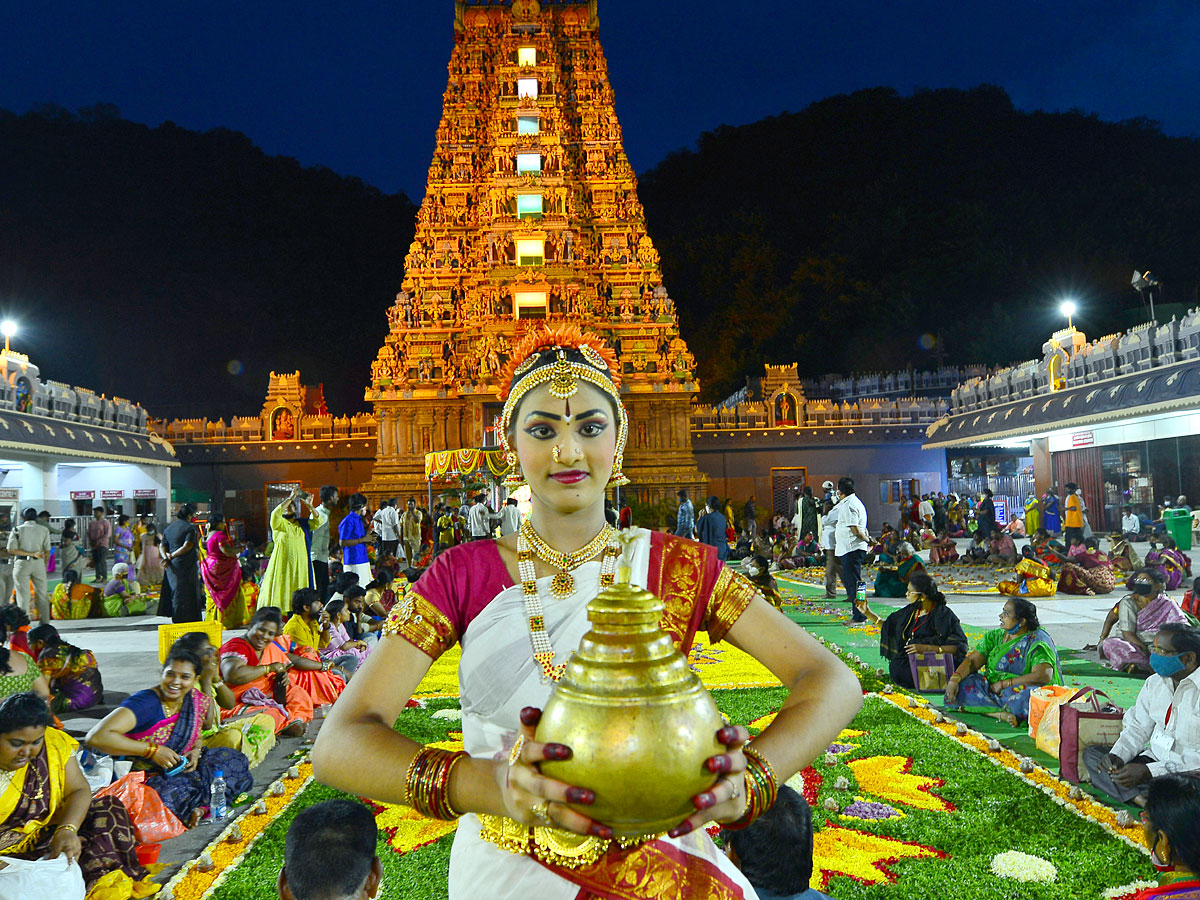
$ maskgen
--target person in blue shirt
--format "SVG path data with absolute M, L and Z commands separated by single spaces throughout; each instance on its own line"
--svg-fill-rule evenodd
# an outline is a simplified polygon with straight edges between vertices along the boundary
M 675 534 L 682 537 L 693 538 L 695 529 L 694 508 L 685 491 L 681 490 L 678 493 L 679 505 L 677 519 L 677 528 Z
M 365 515 L 368 500 L 362 493 L 355 493 L 349 499 L 350 512 L 339 522 L 338 535 L 343 554 L 343 571 L 352 571 L 358 574 L 360 583 L 365 584 L 371 580 L 371 571 L 366 544 L 370 539 L 367 535 Z
M 721 835 L 725 851 L 756 891 L 760 900 L 830 900 L 829 896 L 810 887 L 813 867 L 813 842 L 811 810 L 803 796 L 786 784 L 780 784 L 775 804 L 743 830 L 722 830 Z
M 723 561 L 727 559 L 728 553 L 727 525 L 726 520 L 720 509 L 720 501 L 716 496 L 710 496 L 706 502 L 707 511 L 696 525 L 697 538 L 701 542 L 716 547 L 718 559 Z

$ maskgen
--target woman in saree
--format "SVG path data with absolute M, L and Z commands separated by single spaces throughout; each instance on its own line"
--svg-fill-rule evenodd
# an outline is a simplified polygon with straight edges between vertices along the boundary
M 1024 527 L 1026 535 L 1032 535 L 1041 525 L 1041 520 L 1038 497 L 1034 494 L 1030 494 L 1023 503 L 1024 515 Z
M 142 536 L 141 549 L 136 561 L 136 569 L 138 581 L 145 586 L 158 586 L 162 584 L 164 577 L 164 568 L 162 556 L 160 550 L 160 538 L 154 526 L 148 526 L 146 534 Z
M 130 567 L 134 560 L 133 552 L 134 536 L 129 524 L 129 516 L 123 514 L 118 517 L 112 536 L 113 544 L 113 564 L 123 563 Z
M 1045 597 L 1053 596 L 1058 590 L 1057 582 L 1048 566 L 1036 559 L 1026 557 L 1015 565 L 1017 580 L 1002 580 L 996 586 L 1001 594 L 1012 596 Z
M 129 565 L 125 563 L 118 563 L 113 566 L 112 577 L 103 590 L 102 603 L 105 616 L 113 618 L 131 615 L 139 615 L 144 613 L 146 608 L 146 600 L 137 582 L 129 578 Z
M 77 578 L 81 578 L 89 558 L 86 549 L 75 528 L 74 520 L 67 520 L 64 524 L 63 530 L 59 543 L 58 558 L 62 566 L 64 580 L 68 572 L 74 572 Z
M 65 642 L 53 625 L 44 624 L 31 629 L 28 636 L 30 647 L 37 660 L 37 666 L 47 681 L 51 696 L 51 709 L 56 713 L 80 711 L 103 703 L 104 693 L 103 683 L 96 659 L 92 652 Z
M 262 713 L 269 715 L 275 723 L 275 734 L 286 737 L 302 736 L 314 713 L 313 698 L 290 677 L 293 667 L 300 664 L 312 665 L 311 660 L 294 660 L 287 651 L 290 641 L 278 638 L 283 628 L 282 617 L 277 607 L 261 607 L 254 612 L 244 637 L 229 640 L 220 649 L 220 673 L 225 684 L 233 693 L 237 703 L 227 714 Z
M 948 564 L 956 562 L 960 557 L 955 542 L 946 530 L 942 530 L 930 544 L 928 553 L 931 564 Z
M 1125 573 L 1129 573 L 1143 566 L 1142 559 L 1133 548 L 1131 542 L 1127 540 L 1121 532 L 1117 531 L 1110 534 L 1110 546 L 1109 557 L 1115 569 Z
M 204 666 L 199 679 L 199 689 L 210 698 L 217 708 L 218 721 L 203 730 L 202 737 L 205 748 L 227 747 L 242 753 L 247 757 L 251 770 L 260 763 L 275 744 L 275 719 L 267 713 L 248 710 L 236 714 L 232 712 L 238 705 L 237 697 L 220 677 L 217 648 L 213 646 L 207 634 L 200 632 L 189 632 L 178 639 L 173 646 L 189 650 L 201 658 Z
M 1051 535 L 1058 535 L 1062 532 L 1059 499 L 1055 490 L 1047 490 L 1042 500 L 1043 521 L 1041 527 Z
M 395 589 L 395 573 L 391 568 L 381 567 L 376 571 L 375 578 L 365 585 L 365 597 L 364 604 L 371 613 L 385 619 L 397 601 L 397 593 Z M 345 573 L 350 575 L 355 573 Z
M 1150 672 L 1150 647 L 1159 629 L 1166 623 L 1187 623 L 1187 618 L 1178 604 L 1165 593 L 1162 575 L 1158 569 L 1148 566 L 1132 574 L 1126 584 L 1131 592 L 1119 601 L 1115 610 L 1116 616 L 1110 613 L 1099 641 L 1099 652 L 1106 665 L 1112 668 L 1128 672 Z M 1112 637 L 1108 636 L 1115 625 L 1120 636 Z
M 909 660 L 909 654 L 920 653 L 953 654 L 955 666 L 962 664 L 968 651 L 968 642 L 958 617 L 947 605 L 945 596 L 926 572 L 920 571 L 911 575 L 906 594 L 909 604 L 888 616 L 881 628 L 880 651 L 882 656 L 889 660 L 890 676 L 895 683 L 911 688 L 915 687 Z
M 220 621 L 225 629 L 232 629 L 244 626 L 247 614 L 241 589 L 242 576 L 238 549 L 227 533 L 225 519 L 219 512 L 210 516 L 209 529 L 200 566 L 201 577 L 208 597 L 206 621 Z
M 1174 590 L 1180 587 L 1186 577 L 1191 577 L 1190 558 L 1179 550 L 1174 539 L 1170 537 L 1164 537 L 1162 548 L 1152 550 L 1146 554 L 1145 564 L 1161 570 L 1166 590 Z
M 298 488 L 272 511 L 270 518 L 273 546 L 265 573 L 261 579 L 258 606 L 274 606 L 282 610 L 289 609 L 293 594 L 299 589 L 313 587 L 311 563 L 305 530 L 300 524 L 295 507 L 297 503 L 306 504 Z M 312 511 L 310 506 L 306 512 L 311 517 Z
M 994 565 L 1003 566 L 1010 566 L 1015 565 L 1019 557 L 1011 534 L 994 530 L 988 543 L 988 552 L 987 562 Z
M 1114 567 L 1107 554 L 1100 550 L 1098 541 L 1093 537 L 1085 540 L 1082 551 L 1075 555 L 1072 560 L 1063 564 L 1060 573 L 1057 589 L 1060 593 L 1080 595 L 1100 595 L 1110 593 L 1116 585 L 1116 575 Z
M 117 757 L 131 757 L 136 770 L 146 771 L 145 784 L 157 792 L 166 807 L 188 827 L 195 827 L 206 814 L 213 778 L 221 771 L 226 783 L 230 800 L 253 787 L 246 755 L 227 748 L 205 749 L 201 732 L 217 723 L 217 706 L 197 687 L 204 664 L 195 653 L 180 647 L 171 647 L 163 667 L 158 686 L 134 693 L 89 731 L 85 741 L 90 748 Z M 182 763 L 185 767 L 177 773 L 168 775 Z
M 621 544 L 604 518 L 603 501 L 608 485 L 626 483 L 620 469 L 629 420 L 620 401 L 618 367 L 607 345 L 572 326 L 531 331 L 512 355 L 499 432 L 513 467 L 512 480 L 525 479 L 533 492 L 530 515 L 514 535 L 472 542 L 445 551 L 390 614 L 386 633 L 332 712 L 314 747 L 315 774 L 325 784 L 390 802 L 413 804 L 433 817 L 459 820 L 449 867 L 449 897 L 456 900 L 486 893 L 491 900 L 687 896 L 756 897 L 755 892 L 699 825 L 710 822 L 749 824 L 761 807 L 747 800 L 747 787 L 785 780 L 819 754 L 859 710 L 862 690 L 851 672 L 798 626 L 770 606 L 740 575 L 718 561 L 715 547 L 633 527 L 623 556 L 633 581 L 664 599 L 663 625 L 685 655 L 700 629 L 714 642 L 726 640 L 761 660 L 791 691 L 774 721 L 746 749 L 747 729 L 730 725 L 716 735 L 727 750 L 708 760 L 708 770 L 719 775 L 712 788 L 691 799 L 697 811 L 658 839 L 621 851 L 609 827 L 581 813 L 604 791 L 565 784 L 539 774 L 540 761 L 569 758 L 572 748 L 534 741 L 535 726 L 564 665 L 588 628 L 586 603 L 615 577 Z M 460 672 L 465 753 L 419 745 L 390 727 L 433 661 L 458 642 L 464 646 Z M 412 778 L 379 779 L 376 771 L 417 772 L 439 786 L 434 792 L 413 791 Z M 554 844 L 577 856 L 569 859 L 551 849 Z M 670 761 L 646 759 L 646 765 L 670 766 Z
M 87 891 L 108 889 L 104 896 L 110 900 L 147 897 L 157 890 L 136 856 L 137 837 L 126 809 L 117 798 L 94 798 L 74 753 L 79 742 L 51 726 L 52 718 L 41 696 L 27 692 L 11 695 L 0 702 L 0 833 L 0 856 L 33 859 L 65 857 L 80 866 Z
M 329 622 L 327 645 L 320 651 L 321 660 L 333 662 L 334 666 L 351 673 L 357 670 L 366 659 L 370 649 L 364 641 L 352 638 L 347 628 L 352 616 L 346 598 L 339 598 L 328 603 L 325 609 Z M 343 662 L 346 656 L 354 658 L 352 663 Z
M 4 626 L 0 623 L 0 698 L 27 692 L 35 692 L 48 706 L 50 698 L 49 684 L 29 652 L 18 651 L 10 645 L 4 647 L 4 640 L 7 636 Z
M 923 561 L 915 553 L 911 543 L 901 542 L 896 545 L 894 556 L 885 553 L 880 556 L 880 563 L 874 585 L 875 596 L 894 598 L 906 596 L 910 578 L 916 573 L 925 571 Z
M 317 663 L 320 671 L 309 668 L 298 669 L 293 677 L 313 698 L 315 704 L 321 706 L 333 703 L 344 689 L 345 682 L 357 667 L 357 658 L 350 654 L 343 654 L 334 659 L 323 659 L 320 652 L 328 646 L 331 625 L 317 591 L 310 588 L 303 588 L 296 591 L 292 599 L 292 615 L 284 626 L 282 638 L 291 640 L 289 652 L 293 658 Z
M 1047 566 L 1059 566 L 1068 561 L 1067 548 L 1060 542 L 1053 539 L 1047 529 L 1041 528 L 1035 532 L 1028 546 L 1036 557 Z
M 82 584 L 80 575 L 71 567 L 63 572 L 63 580 L 55 589 L 51 596 L 51 614 L 54 619 L 71 620 L 88 618 L 96 604 L 98 617 L 102 608 L 99 603 L 100 591 L 97 587 Z
M 951 676 L 944 697 L 946 707 L 987 714 L 1010 725 L 1028 719 L 1031 688 L 1052 683 L 1062 685 L 1062 679 L 1056 647 L 1048 633 L 1041 629 L 1035 605 L 1024 597 L 1013 597 L 1006 602 L 1000 616 L 1000 628 L 989 631 Z

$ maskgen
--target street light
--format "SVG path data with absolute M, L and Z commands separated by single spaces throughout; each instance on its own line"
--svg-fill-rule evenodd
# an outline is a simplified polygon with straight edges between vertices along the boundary
M 10 350 L 9 343 L 10 339 L 17 331 L 17 325 L 13 320 L 5 319 L 0 324 L 0 333 L 4 338 L 4 350 L 6 353 Z
M 1151 321 L 1155 321 L 1153 291 L 1159 287 L 1159 281 L 1154 278 L 1149 270 L 1142 272 L 1135 269 L 1131 281 L 1131 286 L 1138 291 L 1139 295 L 1146 294 L 1149 301 Z
M 1063 301 L 1060 306 L 1060 312 L 1068 318 L 1068 328 L 1073 328 L 1072 317 L 1076 310 L 1076 305 L 1074 301 L 1069 299 Z

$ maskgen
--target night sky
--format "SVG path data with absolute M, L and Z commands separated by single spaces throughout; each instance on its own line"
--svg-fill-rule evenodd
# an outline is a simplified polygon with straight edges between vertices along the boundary
M 987 81 L 1004 87 L 1020 109 L 1081 109 L 1112 121 L 1141 116 L 1160 121 L 1169 135 L 1200 135 L 1200 107 L 1194 96 L 1200 45 L 1200 5 L 1188 0 L 1010 0 L 1002 3 L 869 0 L 826 2 L 663 2 L 600 0 L 601 36 L 607 52 L 628 151 L 636 171 L 644 171 L 717 125 L 746 123 L 835 94 L 886 84 L 905 94 L 919 87 L 970 87 Z M 134 1 L 21 3 L 0 4 L 0 106 L 20 113 L 43 101 L 74 109 L 100 102 L 115 103 L 127 120 L 156 125 L 167 119 L 192 130 L 224 127 L 242 131 L 267 151 L 356 176 L 387 191 L 403 190 L 418 201 L 423 191 L 452 43 L 451 0 L 346 0 L 336 3 L 210 0 L 193 4 Z

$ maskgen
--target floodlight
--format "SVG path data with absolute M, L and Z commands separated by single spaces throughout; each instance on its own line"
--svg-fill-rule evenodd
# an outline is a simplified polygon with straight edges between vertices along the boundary
M 2 335 L 6 338 L 9 338 L 16 334 L 17 330 L 17 324 L 12 320 L 6 320 L 0 322 L 0 335 Z

